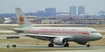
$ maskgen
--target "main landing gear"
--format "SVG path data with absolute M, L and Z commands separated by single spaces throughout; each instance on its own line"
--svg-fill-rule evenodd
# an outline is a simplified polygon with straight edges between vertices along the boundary
M 86 47 L 90 47 L 89 40 L 86 44 Z
M 49 47 L 54 47 L 54 44 L 53 43 L 49 43 L 48 46 Z
M 54 44 L 53 43 L 49 43 L 48 46 L 49 47 L 54 47 Z M 69 43 L 66 43 L 62 46 L 66 47 L 69 47 Z
M 64 46 L 65 47 L 69 47 L 69 43 L 65 43 Z
M 50 42 L 48 45 L 48 47 L 54 47 L 53 41 L 53 37 L 52 39 L 51 37 Z

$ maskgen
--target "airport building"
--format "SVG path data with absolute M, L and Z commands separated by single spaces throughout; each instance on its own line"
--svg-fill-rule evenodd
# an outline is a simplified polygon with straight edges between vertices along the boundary
M 45 15 L 48 16 L 55 16 L 56 14 L 56 9 L 54 8 L 45 8 Z
M 103 10 L 99 11 L 98 10 L 98 14 L 103 15 L 105 15 L 105 11 L 101 11 Z
M 76 15 L 76 6 L 70 6 L 70 15 Z
M 42 10 L 40 10 L 36 12 L 36 15 L 39 17 L 45 16 L 45 12 Z
M 83 6 L 78 6 L 78 15 L 83 14 L 85 14 L 85 7 Z

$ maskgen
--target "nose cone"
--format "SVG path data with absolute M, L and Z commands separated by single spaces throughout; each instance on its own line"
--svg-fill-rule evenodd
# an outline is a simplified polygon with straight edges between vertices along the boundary
M 100 34 L 98 34 L 97 37 L 98 40 L 102 38 L 102 35 Z

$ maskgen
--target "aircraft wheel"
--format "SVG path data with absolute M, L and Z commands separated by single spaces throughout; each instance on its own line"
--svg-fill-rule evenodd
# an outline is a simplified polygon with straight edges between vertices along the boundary
M 90 47 L 90 44 L 87 44 L 86 47 Z
M 15 48 L 17 46 L 15 44 L 11 46 Z
M 63 46 L 65 47 L 69 47 L 69 43 L 67 43 Z
M 50 47 L 54 47 L 54 44 L 53 43 L 49 43 L 48 46 Z

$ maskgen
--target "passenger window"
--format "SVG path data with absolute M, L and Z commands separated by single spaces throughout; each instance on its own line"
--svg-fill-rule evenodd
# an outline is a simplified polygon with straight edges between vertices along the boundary
M 91 33 L 99 33 L 96 31 L 91 31 Z
M 93 31 L 90 32 L 93 33 Z

